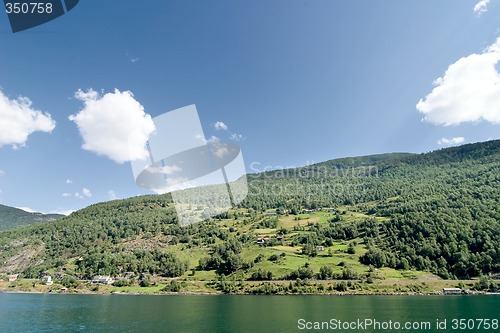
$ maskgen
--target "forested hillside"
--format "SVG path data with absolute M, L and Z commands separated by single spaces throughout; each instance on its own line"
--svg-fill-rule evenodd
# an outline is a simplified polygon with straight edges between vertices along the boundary
M 373 216 L 386 217 L 387 221 L 379 224 L 373 236 L 364 238 L 369 251 L 362 259 L 363 263 L 379 267 L 412 268 L 432 271 L 444 277 L 468 277 L 500 270 L 500 140 L 444 149 L 426 154 L 414 155 L 389 154 L 384 158 L 371 159 L 367 158 L 334 160 L 303 168 L 294 172 L 278 171 L 260 176 L 258 181 L 252 182 L 256 189 L 270 188 L 246 203 L 257 210 L 275 207 L 296 211 L 302 207 L 313 208 L 346 205 Z M 272 188 L 290 188 L 276 196 Z M 330 230 L 316 232 L 325 236 Z
M 391 154 L 333 160 L 297 169 L 279 170 L 248 176 L 250 194 L 240 206 L 216 218 L 194 226 L 180 227 L 169 195 L 138 197 L 93 205 L 57 221 L 0 232 L 0 273 L 22 272 L 26 276 L 36 277 L 43 271 L 63 271 L 78 278 L 88 278 L 96 274 L 122 275 L 126 272 L 150 274 L 167 277 L 182 276 L 195 279 L 213 279 L 218 273 L 248 280 L 263 280 L 308 278 L 329 279 L 378 278 L 383 273 L 413 270 L 430 272 L 445 278 L 468 278 L 500 271 L 500 140 L 445 149 L 425 154 Z
M 50 221 L 62 218 L 65 215 L 56 214 L 52 214 L 30 213 L 20 209 L 3 205 L 0 204 L 0 230 L 4 230 L 32 224 L 41 223 L 41 222 Z

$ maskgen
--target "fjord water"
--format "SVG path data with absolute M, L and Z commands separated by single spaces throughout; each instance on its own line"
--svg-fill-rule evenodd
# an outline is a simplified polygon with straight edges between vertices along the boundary
M 188 333 L 205 332 L 283 332 L 308 331 L 299 327 L 299 319 L 305 319 L 302 323 L 309 322 L 324 322 L 333 319 L 344 321 L 353 321 L 371 319 L 381 322 L 390 320 L 401 322 L 431 322 L 431 329 L 400 330 L 382 329 L 378 330 L 368 327 L 349 330 L 339 329 L 329 329 L 335 332 L 447 332 L 467 331 L 472 332 L 496 332 L 500 329 L 470 329 L 460 330 L 452 329 L 452 319 L 500 319 L 500 296 L 312 296 L 198 296 L 190 295 L 168 296 L 144 295 L 61 295 L 39 294 L 0 294 L 0 332 L 184 332 Z M 447 320 L 447 329 L 437 330 L 436 319 Z

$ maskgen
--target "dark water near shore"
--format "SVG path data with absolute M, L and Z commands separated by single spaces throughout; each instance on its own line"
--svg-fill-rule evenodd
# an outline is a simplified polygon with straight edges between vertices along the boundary
M 328 322 L 322 324 L 325 331 L 338 332 L 500 332 L 500 327 L 494 325 L 500 320 L 500 296 L 295 296 L 196 296 L 192 295 L 172 296 L 137 295 L 55 295 L 33 294 L 0 294 L 0 332 L 215 332 L 290 332 L 307 331 L 307 325 L 314 328 L 314 322 Z M 335 328 L 332 319 L 356 325 L 348 329 Z M 358 326 L 358 320 L 363 323 L 367 320 L 377 321 L 379 326 Z M 408 322 L 414 325 L 414 329 L 395 328 L 395 321 L 403 325 Z M 454 327 L 453 319 L 464 319 L 465 328 Z M 446 318 L 446 329 L 437 329 L 436 319 L 442 323 Z M 477 329 L 481 319 L 489 319 L 490 328 L 485 330 L 487 321 L 481 323 L 483 328 Z M 392 320 L 392 328 L 386 325 Z

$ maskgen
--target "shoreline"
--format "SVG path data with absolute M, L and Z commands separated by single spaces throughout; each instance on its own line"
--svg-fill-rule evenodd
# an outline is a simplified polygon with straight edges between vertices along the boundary
M 63 294 L 118 295 L 259 295 L 301 296 L 306 295 L 317 296 L 419 296 L 485 294 L 485 291 L 474 290 L 474 281 L 460 281 L 461 293 L 454 289 L 453 294 L 445 289 L 450 288 L 459 289 L 459 280 L 404 280 L 400 279 L 392 280 L 377 280 L 371 283 L 366 283 L 360 280 L 341 281 L 337 280 L 313 280 L 299 284 L 300 281 L 284 281 L 280 280 L 260 281 L 231 281 L 225 285 L 213 281 L 193 280 L 189 281 L 174 279 L 157 280 L 147 286 L 140 286 L 135 284 L 127 286 L 114 286 L 110 284 L 94 284 L 81 282 L 76 285 L 64 285 L 58 282 L 48 285 L 41 283 L 36 279 L 22 279 L 7 283 L 0 283 L 0 293 Z M 172 281 L 177 281 L 176 285 L 172 289 Z
M 71 290 L 63 292 L 48 292 L 32 290 L 28 291 L 24 290 L 0 290 L 0 294 L 33 294 L 56 295 L 138 295 L 165 296 L 445 296 L 449 297 L 458 296 L 495 295 L 498 296 L 500 293 L 494 293 L 475 291 L 462 294 L 447 295 L 441 292 L 431 293 L 405 292 L 350 292 L 328 293 L 289 293 L 267 294 L 242 293 L 202 292 L 130 292 L 122 291 L 100 292 L 79 290 L 76 292 Z

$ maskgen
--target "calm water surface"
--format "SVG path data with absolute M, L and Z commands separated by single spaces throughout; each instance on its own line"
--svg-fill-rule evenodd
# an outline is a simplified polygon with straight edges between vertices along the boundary
M 188 333 L 205 332 L 288 332 L 321 331 L 300 329 L 299 319 L 303 319 L 302 328 L 315 322 L 329 322 L 333 319 L 349 322 L 368 319 L 376 320 L 380 325 L 384 322 L 415 323 L 428 322 L 432 325 L 430 329 L 419 328 L 414 330 L 365 327 L 348 330 L 323 327 L 324 331 L 337 332 L 500 332 L 500 328 L 487 330 L 477 328 L 478 322 L 468 321 L 469 326 L 475 325 L 474 329 L 452 329 L 452 319 L 493 319 L 500 320 L 500 296 L 304 296 L 194 296 L 190 295 L 170 296 L 138 295 L 54 295 L 32 294 L 0 294 L 0 332 L 184 332 Z M 442 322 L 446 319 L 446 329 L 436 329 L 436 318 Z

